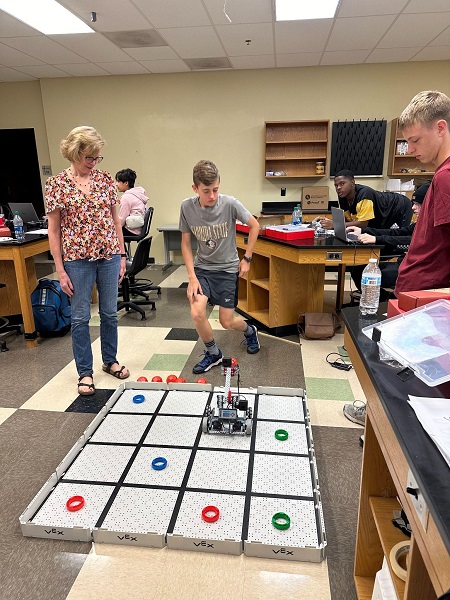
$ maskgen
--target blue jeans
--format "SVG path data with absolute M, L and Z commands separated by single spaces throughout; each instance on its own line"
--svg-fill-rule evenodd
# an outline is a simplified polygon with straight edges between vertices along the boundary
M 93 375 L 93 360 L 89 327 L 91 312 L 90 306 L 94 282 L 97 285 L 99 300 L 101 351 L 103 363 L 107 364 L 116 362 L 118 321 L 117 314 L 118 283 L 120 268 L 120 255 L 113 255 L 110 260 L 102 259 L 91 261 L 84 259 L 64 262 L 64 267 L 73 284 L 73 294 L 71 298 L 72 314 L 72 344 L 74 357 L 78 373 L 80 377 Z

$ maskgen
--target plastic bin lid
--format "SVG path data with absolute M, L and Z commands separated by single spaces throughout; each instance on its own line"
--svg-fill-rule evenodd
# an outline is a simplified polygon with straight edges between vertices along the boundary
M 378 329 L 381 335 L 378 344 L 383 351 L 402 365 L 410 367 L 414 372 L 416 376 L 430 386 L 435 386 L 450 380 L 450 301 L 441 299 L 362 329 L 363 333 L 371 339 L 374 327 Z

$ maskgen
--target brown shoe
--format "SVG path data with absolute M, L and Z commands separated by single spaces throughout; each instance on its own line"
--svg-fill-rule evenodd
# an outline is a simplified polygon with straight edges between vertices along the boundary
M 89 396 L 94 395 L 96 390 L 95 389 L 94 383 L 81 382 L 81 379 L 88 376 L 84 376 L 80 377 L 77 385 L 78 387 L 78 394 L 81 396 Z

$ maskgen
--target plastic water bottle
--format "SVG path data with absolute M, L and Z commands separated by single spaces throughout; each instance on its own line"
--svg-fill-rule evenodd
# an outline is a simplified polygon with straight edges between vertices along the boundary
M 302 224 L 302 209 L 300 204 L 297 205 L 298 219 L 298 224 Z
M 302 213 L 299 205 L 297 205 L 294 209 L 292 213 L 291 220 L 291 224 L 294 225 L 300 225 L 302 222 Z
M 362 275 L 361 286 L 362 293 L 359 306 L 362 315 L 372 315 L 376 313 L 379 306 L 379 302 L 381 282 L 381 272 L 378 266 L 376 258 L 371 258 L 368 265 L 365 268 Z
M 15 211 L 13 220 L 14 232 L 16 240 L 20 241 L 24 241 L 25 239 L 24 226 L 23 221 L 18 211 Z

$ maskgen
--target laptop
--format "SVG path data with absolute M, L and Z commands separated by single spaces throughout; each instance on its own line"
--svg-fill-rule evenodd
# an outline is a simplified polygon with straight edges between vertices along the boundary
M 332 217 L 335 237 L 345 242 L 354 244 L 358 242 L 358 235 L 351 232 L 347 232 L 346 227 L 345 215 L 343 210 L 339 208 L 331 207 Z
M 17 211 L 18 211 L 24 223 L 38 223 L 40 220 L 38 216 L 32 203 L 18 203 L 10 202 L 9 207 L 12 212 L 12 216 Z

